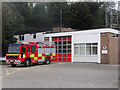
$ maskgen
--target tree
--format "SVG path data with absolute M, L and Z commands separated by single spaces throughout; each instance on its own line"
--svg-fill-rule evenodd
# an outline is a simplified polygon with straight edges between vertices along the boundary
M 77 29 L 85 29 L 92 28 L 93 21 L 91 17 L 93 16 L 90 14 L 90 9 L 86 3 L 82 3 L 80 2 L 78 3 L 74 3 L 70 4 L 70 8 L 67 10 L 65 11 L 67 11 L 64 16 L 64 18 L 65 26 Z
M 19 12 L 20 16 L 22 16 L 24 21 L 24 25 L 26 29 L 29 28 L 31 28 L 31 22 L 32 14 L 33 4 L 32 3 L 22 2 L 15 2 L 11 4 L 14 4 L 15 7 L 18 12 Z
M 104 4 L 103 2 L 97 3 L 99 2 L 90 2 L 88 3 L 87 3 L 90 8 L 90 14 L 92 15 L 93 23 L 92 28 L 101 28 L 105 27 L 105 22 L 104 24 L 105 20 L 105 8 L 100 6 Z
M 48 3 L 48 10 L 47 8 L 48 12 L 47 14 L 48 16 L 49 22 L 50 22 L 52 27 L 60 27 L 61 23 L 61 11 L 65 12 L 64 11 L 65 7 L 66 9 L 67 3 L 65 2 L 50 2 L 52 3 Z M 62 18 L 64 14 L 65 13 L 62 13 Z
M 37 3 L 35 7 L 32 9 L 32 13 L 33 15 L 31 19 L 31 26 L 34 28 L 39 28 L 48 26 L 48 20 L 46 12 L 46 7 L 47 3 Z
M 4 51 L 8 51 L 6 49 L 8 44 L 11 43 L 17 42 L 15 41 L 17 40 L 13 37 L 16 30 L 21 29 L 25 28 L 24 27 L 24 22 L 23 18 L 20 14 L 16 9 L 14 5 L 15 4 L 9 3 L 3 3 L 2 6 L 3 4 L 2 9 L 3 7 L 2 12 L 2 36 L 3 34 L 2 40 L 2 44 L 3 56 L 4 56 L 6 52 Z

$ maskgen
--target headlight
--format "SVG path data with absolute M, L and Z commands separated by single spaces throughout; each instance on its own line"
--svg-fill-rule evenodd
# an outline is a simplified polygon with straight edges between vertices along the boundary
M 9 62 L 9 60 L 6 60 L 6 62 Z

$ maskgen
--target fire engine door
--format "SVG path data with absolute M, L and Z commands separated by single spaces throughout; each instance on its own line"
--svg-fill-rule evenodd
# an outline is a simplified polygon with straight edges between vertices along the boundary
M 26 51 L 26 48 L 25 47 L 21 47 L 21 58 L 24 58 L 24 55 Z

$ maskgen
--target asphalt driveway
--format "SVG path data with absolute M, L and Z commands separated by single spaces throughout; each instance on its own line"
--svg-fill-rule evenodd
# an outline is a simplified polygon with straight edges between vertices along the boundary
M 9 65 L 3 65 L 2 68 L 2 76 L 0 76 L 2 80 L 2 87 L 5 88 L 118 88 L 118 66 L 116 65 L 101 64 L 91 63 L 51 63 L 53 64 L 45 65 L 39 65 L 28 67 L 18 66 L 20 67 L 12 67 Z

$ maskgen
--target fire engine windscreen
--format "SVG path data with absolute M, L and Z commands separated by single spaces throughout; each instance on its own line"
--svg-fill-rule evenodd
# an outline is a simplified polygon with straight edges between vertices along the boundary
M 20 46 L 9 46 L 8 49 L 8 53 L 19 53 L 20 51 Z

